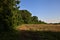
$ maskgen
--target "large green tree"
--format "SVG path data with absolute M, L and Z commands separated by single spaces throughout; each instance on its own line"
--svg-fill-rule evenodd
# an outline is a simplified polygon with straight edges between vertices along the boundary
M 17 12 L 18 7 L 16 6 L 20 3 L 19 2 L 18 0 L 0 0 L 0 30 L 8 30 L 8 31 L 12 29 L 12 27 L 16 26 L 17 24 L 17 20 L 18 22 L 17 17 L 18 17 Z

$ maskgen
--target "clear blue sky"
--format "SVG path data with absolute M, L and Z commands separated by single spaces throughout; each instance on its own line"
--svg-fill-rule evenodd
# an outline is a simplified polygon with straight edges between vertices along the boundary
M 33 14 L 31 15 L 38 16 L 39 19 L 46 22 L 50 23 L 50 22 L 54 23 L 52 22 L 60 22 L 60 0 L 19 0 L 21 1 L 20 6 L 20 10 L 24 9 L 29 11 Z

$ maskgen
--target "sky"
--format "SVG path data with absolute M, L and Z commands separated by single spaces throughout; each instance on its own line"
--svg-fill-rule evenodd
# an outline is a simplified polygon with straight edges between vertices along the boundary
M 31 14 L 32 12 L 32 16 L 36 16 L 40 19 L 38 20 L 41 20 L 48 23 L 56 23 L 60 22 L 60 0 L 19 0 L 21 1 L 20 4 L 20 10 L 28 10 Z

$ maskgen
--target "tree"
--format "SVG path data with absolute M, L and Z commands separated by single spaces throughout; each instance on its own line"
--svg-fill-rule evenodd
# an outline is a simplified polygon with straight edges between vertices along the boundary
M 38 24 L 48 24 L 46 22 L 40 20 L 39 19 Z
M 38 17 L 37 16 L 33 16 L 31 20 L 31 22 L 35 24 L 38 23 Z
M 0 0 L 0 29 L 3 30 L 7 30 L 5 31 L 9 30 L 8 31 L 12 29 L 12 27 L 16 26 L 17 24 L 17 20 L 18 22 L 17 18 L 19 16 L 15 14 L 17 14 L 17 8 L 18 10 L 17 4 L 18 6 L 19 2 L 18 0 Z
M 18 19 L 17 25 L 20 25 L 24 23 L 24 19 L 23 21 L 20 10 L 19 9 L 17 13 L 18 17 L 17 19 Z
M 31 20 L 31 13 L 29 11 L 25 10 L 20 10 L 21 15 L 23 20 L 24 20 L 24 23 L 29 24 Z
M 40 20 L 39 21 L 37 16 L 31 16 L 32 14 L 27 10 L 19 10 L 18 15 L 20 16 L 18 18 L 21 25 L 21 23 L 30 24 L 45 24 L 45 22 L 44 22 Z

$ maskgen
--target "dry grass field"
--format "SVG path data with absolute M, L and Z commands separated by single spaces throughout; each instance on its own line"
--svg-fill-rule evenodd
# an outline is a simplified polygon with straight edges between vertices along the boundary
M 60 32 L 60 25 L 58 23 L 57 25 L 53 24 L 24 24 L 16 28 L 19 30 L 23 30 L 34 31 L 49 31 L 56 32 Z
M 14 31 L 5 32 L 1 32 L 0 35 L 0 40 L 60 40 L 60 25 L 57 25 L 53 24 L 55 25 L 51 24 L 24 24 L 18 27 L 17 28 L 18 31 L 14 30 Z
M 17 30 L 21 31 L 20 32 L 19 35 L 21 36 L 20 39 L 23 40 L 60 40 L 60 25 L 58 24 L 24 24 L 22 25 L 18 27 L 17 26 Z

